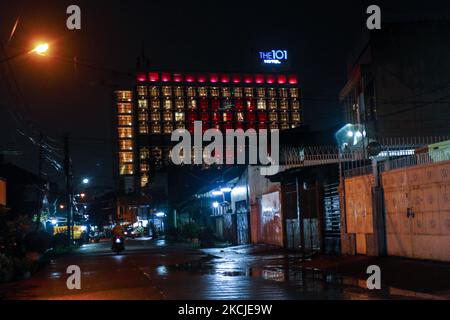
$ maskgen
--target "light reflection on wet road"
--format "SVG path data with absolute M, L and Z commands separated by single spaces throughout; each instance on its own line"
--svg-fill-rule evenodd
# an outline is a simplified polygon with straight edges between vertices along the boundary
M 283 254 L 250 254 L 244 250 L 216 249 L 196 250 L 184 245 L 167 243 L 163 240 L 153 241 L 138 241 L 128 240 L 126 252 L 118 256 L 109 251 L 109 242 L 85 245 L 75 254 L 54 260 L 31 279 L 0 285 L 0 298 L 7 299 L 379 299 L 394 298 L 384 291 L 375 292 L 352 285 L 348 285 L 348 280 L 336 274 L 329 274 L 313 269 L 303 269 L 298 265 L 299 257 L 295 255 Z M 79 265 L 82 271 L 82 290 L 67 290 L 66 285 L 66 267 L 73 264 Z

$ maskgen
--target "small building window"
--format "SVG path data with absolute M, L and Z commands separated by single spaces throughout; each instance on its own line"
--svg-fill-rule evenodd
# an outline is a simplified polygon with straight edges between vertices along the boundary
M 185 116 L 184 112 L 175 112 L 175 121 L 183 121 L 185 120 Z
M 133 150 L 133 141 L 130 139 L 121 139 L 117 142 L 119 142 L 119 150 L 124 151 L 129 151 Z
M 132 138 L 133 136 L 133 131 L 131 127 L 119 127 L 118 130 L 118 134 L 119 138 Z
M 170 112 L 164 112 L 163 115 L 163 121 L 172 121 L 173 119 L 172 112 L 168 111 Z
M 233 93 L 234 96 L 239 98 L 243 97 L 242 88 L 234 88 Z
M 138 101 L 138 107 L 141 108 L 146 109 L 148 108 L 148 104 L 147 100 L 143 100 L 141 99 L 139 100 Z
M 207 97 L 208 92 L 206 87 L 199 87 L 198 89 L 198 93 L 200 97 Z
M 160 107 L 160 100 L 158 99 L 154 99 L 151 101 L 151 105 L 152 109 L 159 109 Z
M 132 126 L 132 116 L 130 115 L 119 115 L 118 118 L 118 126 Z
M 146 97 L 147 95 L 147 87 L 143 86 L 138 86 L 137 88 L 138 96 L 142 97 Z
M 178 97 L 183 97 L 184 95 L 183 88 L 181 87 L 176 87 L 175 90 L 175 96 Z
M 253 97 L 253 88 L 246 87 L 248 88 L 244 88 L 244 95 L 247 97 Z
M 120 163 L 119 168 L 120 175 L 132 175 L 133 173 L 133 165 L 131 164 L 121 164 Z
M 188 87 L 187 89 L 187 93 L 188 97 L 195 97 L 196 95 L 196 91 L 194 87 Z
M 121 114 L 131 114 L 132 112 L 132 104 L 130 103 L 118 103 L 117 108 L 118 106 L 118 113 Z
M 163 108 L 167 110 L 169 109 L 169 111 L 172 107 L 172 100 L 168 99 L 167 99 L 165 100 L 164 101 Z
M 266 108 L 266 101 L 263 99 L 258 99 L 257 102 L 257 109 L 261 110 L 265 110 Z
M 161 112 L 152 112 L 151 115 L 151 121 L 158 121 L 156 122 L 160 121 L 161 118 L 160 113 Z
M 150 88 L 150 95 L 153 97 L 158 97 L 159 95 L 159 88 L 160 87 L 154 86 Z
M 133 161 L 133 152 L 129 152 L 125 151 L 127 152 L 119 152 L 119 163 L 132 163 Z
M 162 86 L 162 92 L 163 96 L 170 97 L 172 94 L 172 88 L 168 86 L 164 86 L 163 88 Z

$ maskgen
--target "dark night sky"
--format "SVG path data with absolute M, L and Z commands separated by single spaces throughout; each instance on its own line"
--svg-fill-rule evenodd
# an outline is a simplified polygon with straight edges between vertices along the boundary
M 30 47 L 35 39 L 45 39 L 52 43 L 52 55 L 69 58 L 75 56 L 82 61 L 98 67 L 132 72 L 143 46 L 154 69 L 221 71 L 219 70 L 251 70 L 249 63 L 252 48 L 288 48 L 293 70 L 299 74 L 303 91 L 306 122 L 314 129 L 323 129 L 341 124 L 337 94 L 345 83 L 347 58 L 355 41 L 365 26 L 367 5 L 380 4 L 383 18 L 403 18 L 420 13 L 449 13 L 450 6 L 447 1 L 288 1 L 158 1 L 19 1 L 0 1 L 0 38 L 6 45 L 7 56 Z M 26 123 L 54 138 L 61 139 L 64 132 L 70 132 L 74 140 L 72 144 L 75 180 L 87 175 L 94 178 L 96 185 L 112 183 L 112 139 L 114 132 L 111 124 L 112 100 L 112 85 L 127 86 L 131 79 L 106 71 L 79 67 L 75 71 L 73 65 L 55 58 L 31 57 L 17 58 L 10 64 L 20 88 L 19 98 L 13 99 L 4 78 L 0 77 L 0 94 L 1 148 L 5 150 L 25 150 L 23 155 L 6 158 L 32 171 L 37 172 L 37 150 L 15 130 L 19 127 L 7 110 L 12 110 L 24 118 Z M 65 28 L 66 9 L 69 4 L 78 4 L 82 11 L 82 31 L 70 31 Z M 21 18 L 12 41 L 6 43 L 17 16 Z M 47 174 L 57 179 L 62 176 L 46 167 Z

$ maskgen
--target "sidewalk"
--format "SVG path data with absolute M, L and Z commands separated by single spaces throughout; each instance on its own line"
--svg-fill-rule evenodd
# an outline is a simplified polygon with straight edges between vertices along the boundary
M 393 293 L 414 297 L 430 299 L 450 299 L 450 263 L 427 261 L 395 257 L 378 257 L 356 256 L 318 256 L 309 261 L 299 262 L 299 265 L 305 268 L 316 268 L 321 270 L 340 274 L 355 279 L 358 281 L 364 280 L 364 285 L 368 276 L 366 272 L 367 267 L 371 265 L 376 265 L 380 267 L 381 271 L 381 278 L 382 286 L 387 287 Z

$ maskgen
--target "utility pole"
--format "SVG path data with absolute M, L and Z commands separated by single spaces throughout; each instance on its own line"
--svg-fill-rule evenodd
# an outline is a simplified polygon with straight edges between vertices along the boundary
M 72 227 L 72 178 L 71 161 L 69 151 L 69 135 L 67 132 L 64 137 L 64 168 L 66 187 L 66 203 L 67 225 L 67 234 L 68 244 L 71 244 L 72 235 L 71 231 Z

